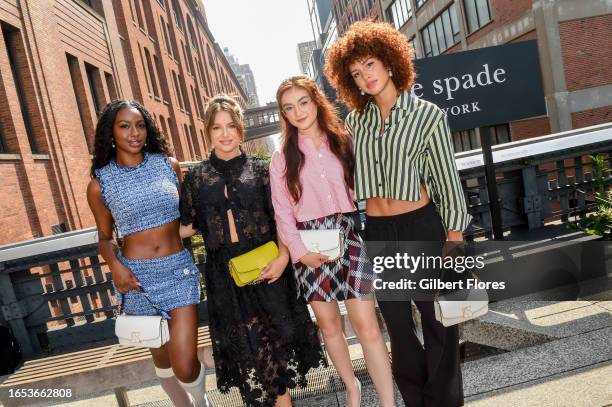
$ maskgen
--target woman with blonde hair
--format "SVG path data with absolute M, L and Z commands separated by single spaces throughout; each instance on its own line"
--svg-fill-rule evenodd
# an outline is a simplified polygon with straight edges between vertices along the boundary
M 205 115 L 205 129 L 209 144 L 213 146 L 210 157 L 190 169 L 184 180 L 181 199 L 182 236 L 193 235 L 198 230 L 203 234 L 206 250 L 205 278 L 210 329 L 218 389 L 225 394 L 234 386 L 239 388 L 244 403 L 249 406 L 291 406 L 289 389 L 307 385 L 305 375 L 309 370 L 323 363 L 323 353 L 305 303 L 297 298 L 292 272 L 286 272 L 289 256 L 286 248 L 277 236 L 269 182 L 268 162 L 245 154 L 240 147 L 244 137 L 242 109 L 234 99 L 225 95 L 219 95 L 210 100 Z M 279 255 L 268 263 L 259 278 L 248 285 L 238 286 L 231 276 L 228 263 L 234 258 L 249 253 L 270 242 L 278 242 Z
M 374 275 L 372 264 L 367 257 L 362 240 L 354 231 L 354 221 L 352 217 L 356 210 L 352 195 L 354 162 L 351 143 L 334 108 L 313 81 L 307 77 L 297 76 L 283 81 L 277 91 L 277 100 L 280 112 L 283 140 L 282 150 L 274 153 L 270 167 L 273 203 L 280 236 L 287 245 L 294 268 L 300 294 L 312 307 L 323 335 L 327 351 L 347 389 L 347 406 L 354 407 L 360 404 L 361 386 L 353 371 L 347 343 L 343 333 L 338 301 L 345 301 L 349 318 L 363 349 L 367 367 L 379 395 L 382 406 L 394 406 L 393 382 L 388 354 L 377 320 L 372 292 Z M 332 259 L 307 247 L 301 235 L 303 231 L 324 231 L 335 230 L 335 245 L 339 247 L 339 258 Z
M 353 136 L 355 155 L 355 192 L 357 200 L 366 200 L 366 241 L 419 242 L 441 255 L 446 241 L 463 241 L 463 233 L 471 220 L 456 167 L 450 130 L 444 112 L 436 106 L 411 94 L 415 76 L 412 60 L 413 52 L 405 36 L 387 23 L 357 22 L 330 49 L 325 69 L 327 77 L 337 91 L 340 99 L 352 110 L 345 120 L 346 130 Z M 379 298 L 380 308 L 386 323 L 391 341 L 394 378 L 407 406 L 456 406 L 464 404 L 459 355 L 459 338 L 457 326 L 445 327 L 436 320 L 432 298 L 419 300 L 410 292 L 420 312 L 424 341 L 424 347 L 416 334 L 409 301 L 384 301 Z

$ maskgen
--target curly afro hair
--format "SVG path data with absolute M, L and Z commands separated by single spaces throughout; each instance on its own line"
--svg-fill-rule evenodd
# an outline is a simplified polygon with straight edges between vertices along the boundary
M 350 26 L 348 30 L 329 50 L 325 67 L 325 74 L 328 80 L 336 90 L 340 99 L 351 109 L 362 111 L 370 99 L 370 95 L 361 95 L 350 73 L 349 66 L 354 62 L 370 57 L 375 57 L 381 60 L 385 66 L 393 72 L 392 80 L 397 89 L 406 90 L 411 89 L 416 76 L 413 64 L 413 50 L 405 36 L 388 23 L 365 21 L 358 21 Z

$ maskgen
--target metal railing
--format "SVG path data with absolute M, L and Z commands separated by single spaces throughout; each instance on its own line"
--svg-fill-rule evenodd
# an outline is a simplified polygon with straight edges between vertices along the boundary
M 112 318 L 115 307 L 109 270 L 98 254 L 96 230 L 92 228 L 0 247 L 0 318 L 11 327 L 26 357 L 86 347 L 106 341 L 114 341 Z M 499 195 L 502 202 L 504 228 L 537 229 L 546 219 L 557 218 L 565 221 L 572 212 L 584 215 L 595 202 L 588 195 L 594 191 L 595 181 L 588 155 L 605 154 L 609 165 L 612 147 L 612 123 L 495 147 L 494 156 L 498 178 Z M 488 198 L 480 152 L 473 151 L 459 154 L 456 158 L 471 213 L 475 219 L 474 226 L 468 231 L 468 235 L 489 234 L 491 229 Z M 612 178 L 608 175 L 604 182 L 607 187 L 611 186 Z M 587 195 L 578 193 L 578 189 L 585 191 Z

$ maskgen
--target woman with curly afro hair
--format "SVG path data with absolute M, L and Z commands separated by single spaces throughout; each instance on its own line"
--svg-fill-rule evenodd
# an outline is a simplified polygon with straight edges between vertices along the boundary
M 352 110 L 344 121 L 347 132 L 353 137 L 355 158 L 355 199 L 366 201 L 366 241 L 425 242 L 410 251 L 440 256 L 452 241 L 463 241 L 463 232 L 471 221 L 455 163 L 451 135 L 445 114 L 434 104 L 418 98 L 411 91 L 414 81 L 413 52 L 405 36 L 387 23 L 357 22 L 330 49 L 325 69 L 326 76 L 335 88 L 340 99 Z M 431 294 L 412 290 L 399 301 L 390 301 L 387 292 L 377 292 L 379 303 L 391 339 L 392 367 L 395 380 L 407 406 L 463 406 L 463 394 L 459 355 L 458 326 L 446 327 L 436 320 Z M 421 314 L 424 347 L 417 337 L 409 300 L 413 300 Z M 424 270 L 427 274 L 416 273 L 411 277 L 418 286 L 419 277 L 430 277 L 442 270 Z
M 110 268 L 116 295 L 124 312 L 133 315 L 160 315 L 169 320 L 170 340 L 160 348 L 150 349 L 156 373 L 161 385 L 175 406 L 208 406 L 204 384 L 204 367 L 197 359 L 197 305 L 200 300 L 200 275 L 188 251 L 184 249 L 180 235 L 179 188 L 181 184 L 181 173 L 178 161 L 169 156 L 169 148 L 150 113 L 139 102 L 130 100 L 114 100 L 105 107 L 98 120 L 95 136 L 95 147 L 92 168 L 92 178 L 87 189 L 87 198 L 97 226 L 100 253 Z M 113 243 L 113 228 L 124 238 L 120 251 L 116 252 Z

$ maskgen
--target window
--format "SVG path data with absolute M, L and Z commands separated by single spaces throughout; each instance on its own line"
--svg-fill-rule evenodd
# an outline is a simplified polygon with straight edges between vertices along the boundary
M 117 99 L 117 89 L 116 91 L 114 80 L 111 74 L 105 72 L 105 79 L 109 93 L 111 100 Z
M 150 78 L 152 87 L 153 95 L 157 97 L 159 97 L 160 94 L 155 75 L 155 71 L 153 68 L 153 66 L 150 54 L 147 48 L 145 46 L 144 49 L 147 66 L 148 74 Z
M 467 22 L 468 22 L 468 29 L 470 33 L 474 32 L 487 23 L 491 20 L 491 15 L 489 3 L 489 0 L 464 0 L 465 9 Z
M 509 126 L 508 124 L 504 124 L 491 127 L 491 133 L 493 138 L 492 141 L 492 145 L 498 144 L 507 143 L 511 141 Z
M 32 94 L 28 95 L 25 90 L 28 84 L 27 88 L 34 89 L 31 78 L 20 31 L 16 29 L 10 29 L 6 26 L 2 25 L 2 31 L 6 42 L 6 46 L 8 53 L 8 60 L 13 78 L 20 108 L 31 150 L 35 154 L 40 152 L 40 150 L 34 129 L 32 112 L 39 107 L 33 104 L 37 102 Z
M 160 95 L 164 100 L 165 101 L 169 100 L 168 90 L 167 86 L 162 86 L 165 81 L 160 72 L 163 72 L 163 67 L 160 62 L 157 56 L 158 55 L 153 55 L 153 61 L 155 69 L 155 73 L 159 81 L 160 85 L 160 90 L 161 94 Z
M 0 121 L 0 153 L 6 153 L 7 150 L 6 150 L 4 138 L 2 127 L 2 123 Z
M 456 153 L 466 151 L 468 151 L 481 148 L 480 136 L 475 129 L 469 129 L 456 132 L 453 132 L 452 137 L 453 135 L 454 148 Z M 491 133 L 491 145 L 507 143 L 511 141 L 509 126 L 508 124 L 501 124 L 490 127 Z
M 400 29 L 412 15 L 412 11 L 410 3 L 410 0 L 396 0 L 385 10 L 387 21 L 391 22 L 395 27 L 396 29 Z
M 423 37 L 424 52 L 425 56 L 429 57 L 437 55 L 445 51 L 459 41 L 459 26 L 457 20 L 455 4 L 453 4 L 445 10 L 421 31 L 422 39 Z
M 211 50 L 209 45 L 208 44 L 206 45 L 207 51 L 208 61 L 209 65 L 213 70 L 215 69 L 214 58 Z
M 181 31 L 183 31 L 183 27 L 182 16 L 181 10 L 177 0 L 173 0 L 173 8 L 172 10 L 177 28 Z
M 145 23 L 142 8 L 140 1 L 141 0 L 134 0 L 135 4 L 136 14 L 138 22 L 138 26 L 143 30 L 145 30 Z
M 86 93 L 85 78 L 83 78 L 80 64 L 77 58 L 71 55 L 66 53 L 66 57 L 76 102 L 82 127 L 83 133 L 89 152 L 93 154 L 93 141 L 94 127 L 94 119 L 91 113 L 90 104 Z
M 188 60 L 186 49 L 184 44 L 181 40 L 181 45 L 184 57 L 184 59 L 185 67 L 188 73 L 191 73 L 190 69 L 189 58 Z
M 172 71 L 173 83 L 175 88 L 175 92 L 177 97 L 180 108 L 184 111 L 185 107 L 183 96 L 176 72 Z
M 169 117 L 167 120 L 168 128 L 168 136 L 171 138 L 173 147 L 175 151 L 176 158 L 180 161 L 185 161 L 182 142 L 180 141 L 179 128 L 177 128 L 177 132 L 173 132 L 173 126 L 172 121 Z M 163 126 L 163 121 L 162 124 Z
M 481 147 L 480 140 L 479 136 L 476 133 L 475 129 L 469 129 L 456 132 L 453 132 L 454 149 L 456 153 L 477 149 Z
M 91 65 L 85 63 L 85 67 L 87 79 L 92 99 L 94 110 L 98 113 L 101 111 L 103 103 L 102 103 L 99 90 L 97 84 L 99 77 L 99 70 Z
M 188 128 L 186 124 L 183 125 L 184 130 L 185 138 L 187 142 L 190 154 L 190 160 L 194 160 L 193 159 L 196 153 L 193 145 L 193 141 L 191 136 L 190 135 Z
M 169 33 L 169 24 L 162 19 L 163 25 L 162 23 L 163 32 L 164 30 L 164 35 L 166 38 L 166 47 L 168 54 L 172 59 L 176 59 L 174 50 Z

